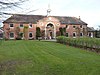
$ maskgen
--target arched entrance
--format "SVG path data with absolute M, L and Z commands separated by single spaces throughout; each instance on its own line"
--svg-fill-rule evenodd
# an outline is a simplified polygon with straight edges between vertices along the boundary
M 51 23 L 50 23 L 46 25 L 45 30 L 45 39 L 54 39 L 55 37 L 55 26 Z

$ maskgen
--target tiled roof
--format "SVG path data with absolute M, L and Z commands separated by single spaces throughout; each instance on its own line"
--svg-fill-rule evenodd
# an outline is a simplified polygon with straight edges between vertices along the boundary
M 44 16 L 38 15 L 14 15 L 12 16 L 3 22 L 4 23 L 37 23 L 38 20 L 44 18 Z
M 91 32 L 91 31 L 95 31 L 96 30 L 92 27 L 87 27 L 87 30 Z
M 71 17 L 61 16 L 53 16 L 59 19 L 62 25 L 63 24 L 77 24 L 75 25 L 79 24 L 83 25 L 87 25 L 88 24 L 79 19 L 75 17 Z
M 39 15 L 26 15 L 16 14 L 12 16 L 3 22 L 4 23 L 32 23 L 36 24 L 38 21 L 39 20 L 44 18 L 47 16 Z M 58 19 L 61 23 L 62 24 L 77 24 L 86 25 L 88 24 L 79 19 L 75 17 L 71 17 L 61 16 L 52 16 Z

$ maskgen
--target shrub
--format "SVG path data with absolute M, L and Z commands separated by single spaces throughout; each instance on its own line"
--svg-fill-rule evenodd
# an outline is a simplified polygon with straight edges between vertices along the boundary
M 87 49 L 88 48 L 92 50 L 92 49 L 96 50 L 96 52 L 100 51 L 100 39 L 94 38 L 89 38 L 85 37 L 81 38 L 68 38 L 64 36 L 59 36 L 57 39 L 57 41 L 58 43 L 67 44 L 71 46 L 73 46 Z

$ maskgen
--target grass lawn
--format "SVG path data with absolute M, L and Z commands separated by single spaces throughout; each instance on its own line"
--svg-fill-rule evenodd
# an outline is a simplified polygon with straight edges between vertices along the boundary
M 2 41 L 2 43 L 0 43 L 0 75 L 100 75 L 100 55 L 95 53 L 84 50 L 83 50 L 76 48 L 72 47 L 63 45 L 58 43 L 53 42 L 35 41 L 26 41 L 20 40 L 22 41 Z

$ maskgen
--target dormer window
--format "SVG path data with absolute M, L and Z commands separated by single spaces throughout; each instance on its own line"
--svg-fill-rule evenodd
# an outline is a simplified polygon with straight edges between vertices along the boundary
M 10 27 L 14 27 L 14 25 L 12 24 L 10 24 Z

